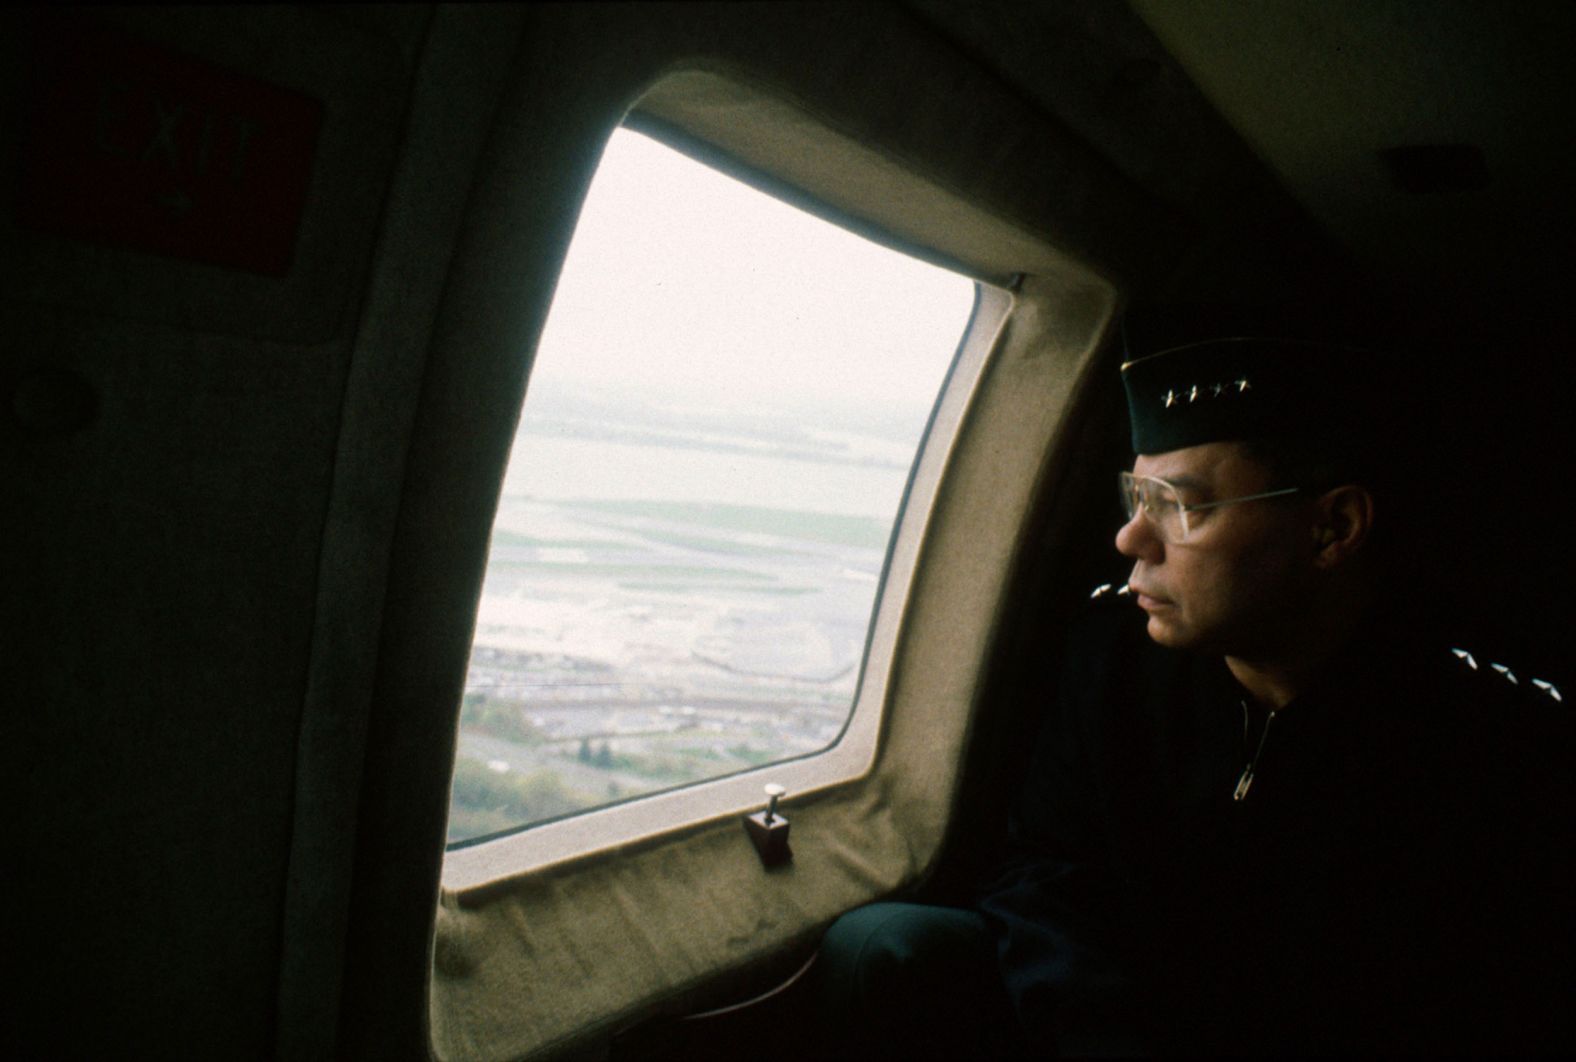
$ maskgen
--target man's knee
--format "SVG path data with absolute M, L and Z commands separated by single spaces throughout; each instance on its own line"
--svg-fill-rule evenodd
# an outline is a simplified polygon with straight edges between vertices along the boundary
M 905 982 L 919 984 L 937 977 L 954 978 L 972 967 L 985 968 L 993 965 L 993 947 L 982 918 L 976 912 L 915 904 L 877 903 L 851 911 L 835 921 L 823 940 L 819 962 L 823 969 L 822 979 L 830 991 L 853 1001 L 872 991 L 888 994 Z
M 997 974 L 994 944 L 981 915 L 971 911 L 914 904 L 880 903 L 854 910 L 836 921 L 825 936 L 817 963 L 820 996 L 831 1031 L 850 1057 L 881 1059 L 956 1058 L 978 1053 L 1001 1055 L 1016 1023 Z

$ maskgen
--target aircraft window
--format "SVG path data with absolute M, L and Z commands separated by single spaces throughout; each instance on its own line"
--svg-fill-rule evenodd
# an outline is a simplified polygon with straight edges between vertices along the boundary
M 889 544 L 923 434 L 977 299 L 973 281 L 885 248 L 780 202 L 642 134 L 623 128 L 613 134 L 587 196 L 538 350 L 497 511 L 462 706 L 447 839 L 453 847 L 607 804 L 817 753 L 836 743 L 851 715 Z

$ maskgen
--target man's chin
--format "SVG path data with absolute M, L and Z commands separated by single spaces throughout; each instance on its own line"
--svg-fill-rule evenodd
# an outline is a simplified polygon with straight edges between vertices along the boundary
M 1147 634 L 1156 644 L 1173 649 L 1192 649 L 1193 638 L 1176 624 L 1166 617 L 1150 614 L 1146 627 Z
M 1234 643 L 1219 637 L 1213 632 L 1201 632 L 1197 629 L 1174 621 L 1174 617 L 1150 615 L 1145 631 L 1152 641 L 1165 648 L 1208 655 L 1234 656 L 1233 649 Z

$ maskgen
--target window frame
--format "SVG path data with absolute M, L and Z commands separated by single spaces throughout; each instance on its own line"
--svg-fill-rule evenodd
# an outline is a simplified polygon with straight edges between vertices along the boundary
M 1049 328 L 1056 342 L 1070 342 L 1084 363 L 1115 305 L 1115 288 L 1086 264 L 926 179 L 921 171 L 859 143 L 779 89 L 760 87 L 703 65 L 685 64 L 653 77 L 614 124 L 603 129 L 603 147 L 618 125 L 627 125 L 763 192 L 869 239 L 976 280 L 977 300 L 916 456 L 883 569 L 851 717 L 839 740 L 820 752 L 542 822 L 502 836 L 466 842 L 444 850 L 440 882 L 443 892 L 463 904 L 511 881 L 526 881 L 546 870 L 596 862 L 614 851 L 641 848 L 712 827 L 765 806 L 763 786 L 771 781 L 787 788 L 786 812 L 832 795 L 860 792 L 859 783 L 878 774 L 894 702 L 905 695 L 895 687 L 923 553 L 955 453 L 966 432 L 977 391 L 1007 348 Z M 961 577 L 998 568 L 1005 558 L 969 558 L 956 568 Z M 930 849 L 951 815 L 945 806 L 923 814 L 937 820 L 937 833 L 915 851 Z M 1045 316 L 1063 305 L 1074 311 L 1070 324 L 1050 325 Z M 595 167 L 586 171 L 581 193 L 589 189 Z M 956 706 L 966 720 L 971 705 Z
M 1121 289 L 1098 264 L 1051 241 L 1100 227 L 1082 219 L 1134 204 L 1065 140 L 1026 155 L 1044 169 L 1044 207 L 995 194 L 988 164 L 972 175 L 925 164 L 924 136 L 944 132 L 955 157 L 997 159 L 1003 127 L 971 119 L 967 94 L 957 106 L 916 112 L 900 76 L 872 84 L 872 99 L 891 101 L 883 127 L 819 89 L 750 65 L 686 58 L 665 69 L 610 69 L 603 96 L 562 114 L 554 173 L 571 159 L 582 190 L 590 183 L 596 144 L 628 109 L 681 135 L 686 152 L 816 214 L 884 244 L 997 285 L 1008 308 L 996 327 L 970 331 L 982 367 L 974 388 L 952 393 L 963 406 L 905 596 L 873 765 L 863 777 L 810 796 L 789 795 L 794 859 L 786 866 L 764 870 L 734 814 L 713 809 L 624 845 L 589 833 L 561 863 L 530 869 L 501 860 L 463 888 L 445 873 L 427 922 L 427 1035 L 436 1057 L 528 1057 L 598 1050 L 605 1036 L 742 973 L 812 946 L 821 928 L 850 907 L 904 892 L 934 871 L 962 794 L 957 766 L 967 754 L 994 650 L 1027 539 L 1028 517 L 1079 458 L 1070 416 L 1094 380 L 1097 353 L 1107 341 Z M 505 422 L 529 357 L 504 324 L 535 328 L 546 311 L 549 270 L 539 239 L 525 240 L 496 219 L 519 212 L 567 246 L 575 202 L 572 186 L 542 200 L 543 181 L 518 179 L 543 163 L 537 126 L 506 123 L 494 148 L 498 161 L 474 186 L 475 211 L 452 328 L 440 331 L 429 356 L 436 380 L 413 452 L 414 524 L 398 605 L 427 625 L 408 624 L 387 637 L 384 726 L 398 738 L 382 769 L 433 748 L 429 719 L 444 711 L 452 743 L 469 640 L 462 618 L 480 591 L 486 528 L 496 502 L 477 482 L 506 459 Z M 411 854 L 390 844 L 363 852 L 357 864 L 372 885 L 405 869 Z M 416 909 L 384 902 L 359 920 L 367 938 L 399 935 Z M 467 594 L 443 595 L 454 579 L 426 578 L 433 555 L 468 567 Z M 408 810 L 405 794 L 389 791 L 363 810 L 387 818 Z M 524 307 L 508 301 L 519 286 L 511 270 L 527 270 L 541 295 Z M 502 393 L 482 438 L 472 432 L 476 401 Z M 441 634 L 441 677 L 428 668 L 434 630 Z M 455 520 L 455 494 L 465 501 L 465 521 Z M 432 860 L 442 854 L 440 820 Z

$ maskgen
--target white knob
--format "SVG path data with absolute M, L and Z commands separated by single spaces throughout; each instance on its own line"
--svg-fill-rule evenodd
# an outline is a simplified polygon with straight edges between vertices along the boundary
M 774 783 L 764 785 L 764 790 L 769 798 L 769 804 L 766 810 L 765 821 L 769 825 L 775 817 L 777 805 L 780 798 L 786 793 L 786 789 L 781 785 Z

